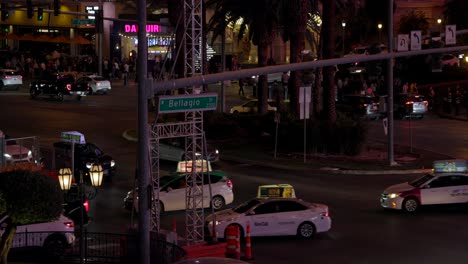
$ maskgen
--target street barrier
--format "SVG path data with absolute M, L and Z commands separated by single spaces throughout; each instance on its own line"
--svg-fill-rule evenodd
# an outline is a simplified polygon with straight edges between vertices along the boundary
M 225 232 L 226 240 L 226 249 L 225 256 L 228 258 L 240 259 L 240 242 L 239 235 L 240 231 L 238 226 L 237 226 L 232 225 L 227 227 Z

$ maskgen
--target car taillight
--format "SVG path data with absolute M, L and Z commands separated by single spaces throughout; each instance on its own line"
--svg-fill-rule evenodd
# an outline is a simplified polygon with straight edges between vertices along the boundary
M 96 82 L 97 87 L 98 86 L 101 86 L 101 82 Z
M 363 104 L 364 107 L 367 107 L 369 105 L 367 104 Z
M 74 223 L 72 222 L 64 222 L 64 225 L 69 228 L 70 228 L 74 227 Z
M 22 79 L 24 77 L 20 75 L 18 78 Z
M 66 87 L 66 89 L 70 91 L 71 89 L 71 84 L 67 84 Z
M 428 106 L 428 101 L 425 100 L 425 101 L 422 102 L 427 106 Z
M 233 187 L 233 184 L 231 180 L 226 180 L 228 181 L 225 181 L 228 187 L 231 188 Z
M 12 77 L 10 76 L 5 76 L 5 79 L 10 79 Z
M 90 211 L 89 210 L 89 202 L 87 199 L 83 204 L 84 207 L 86 212 Z
M 408 101 L 404 104 L 409 105 L 415 103 L 412 101 Z
M 330 217 L 329 212 L 323 212 L 322 211 L 321 216 L 326 217 Z

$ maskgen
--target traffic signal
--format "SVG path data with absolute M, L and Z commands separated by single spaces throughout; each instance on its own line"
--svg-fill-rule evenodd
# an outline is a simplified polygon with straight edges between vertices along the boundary
M 39 7 L 37 11 L 37 19 L 38 21 L 42 21 L 43 19 L 43 8 L 41 8 Z
M 58 16 L 60 13 L 60 7 L 59 0 L 54 0 L 54 16 Z
M 7 8 L 7 4 L 6 3 L 2 3 L 1 6 L 1 20 L 4 21 L 9 18 L 9 12 Z
M 28 18 L 32 18 L 34 15 L 34 10 L 32 4 L 32 0 L 27 0 L 27 16 Z

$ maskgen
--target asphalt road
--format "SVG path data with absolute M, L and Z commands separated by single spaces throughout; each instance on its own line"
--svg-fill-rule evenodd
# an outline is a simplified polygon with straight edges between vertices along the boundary
M 252 241 L 255 263 L 445 263 L 466 262 L 468 258 L 466 247 L 468 212 L 465 208 L 431 208 L 413 216 L 392 212 L 385 212 L 378 206 L 379 193 L 387 186 L 416 177 L 416 175 L 354 175 L 312 174 L 308 171 L 282 170 L 242 163 L 223 161 L 218 165 L 234 181 L 235 205 L 255 196 L 258 185 L 276 183 L 289 183 L 295 186 L 297 195 L 307 201 L 324 203 L 330 206 L 333 227 L 329 233 L 318 235 L 315 239 L 306 241 L 295 238 L 257 238 Z M 80 102 L 75 101 L 57 102 L 47 99 L 32 101 L 25 95 L 6 95 L 0 92 L 0 128 L 13 137 L 38 136 L 45 153 L 59 137 L 61 131 L 79 130 L 85 134 L 87 140 L 98 144 L 104 152 L 111 154 L 117 162 L 118 174 L 112 183 L 106 183 L 99 190 L 97 198 L 91 201 L 91 215 L 94 219 L 89 227 L 90 231 L 122 233 L 132 224 L 131 215 L 122 208 L 122 199 L 134 183 L 134 170 L 136 162 L 136 144 L 125 140 L 121 137 L 123 130 L 137 127 L 136 87 L 125 88 L 116 86 L 109 96 L 91 96 Z M 419 136 L 412 142 L 417 146 L 455 156 L 466 155 L 467 123 L 430 117 L 412 123 L 412 127 Z M 176 220 L 179 233 L 183 236 L 185 217 L 184 212 L 173 212 L 162 216 L 161 226 L 167 229 L 171 227 L 172 219 Z M 374 138 L 384 140 L 380 121 L 369 122 Z M 403 122 L 396 121 L 401 133 L 396 133 L 396 143 L 404 143 L 406 130 Z M 230 89 L 228 105 L 240 101 L 234 90 Z M 162 163 L 162 173 L 173 170 L 175 163 Z

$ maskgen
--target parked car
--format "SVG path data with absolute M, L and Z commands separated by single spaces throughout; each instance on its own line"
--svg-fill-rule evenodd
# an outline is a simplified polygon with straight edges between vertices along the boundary
M 48 256 L 64 256 L 65 250 L 73 245 L 75 241 L 74 230 L 74 224 L 72 220 L 62 215 L 58 219 L 48 222 L 42 222 L 31 224 L 17 226 L 16 233 L 11 248 L 36 247 L 41 247 L 45 249 Z M 10 220 L 7 214 L 0 217 L 0 235 L 2 235 Z
M 245 103 L 241 105 L 235 106 L 230 109 L 230 113 L 232 114 L 245 113 L 257 113 L 258 111 L 258 100 L 256 99 L 252 99 L 254 100 L 250 100 Z M 277 111 L 277 107 L 275 105 L 275 101 L 273 100 L 268 100 L 268 102 L 267 107 L 268 111 Z
M 54 151 L 54 162 L 57 168 L 71 167 L 72 159 L 72 154 L 74 159 L 74 172 L 75 182 L 79 182 L 81 172 L 84 177 L 84 181 L 89 181 L 89 170 L 93 164 L 101 164 L 103 171 L 103 176 L 105 180 L 111 181 L 116 172 L 116 164 L 114 160 L 111 156 L 106 154 L 95 144 L 87 142 L 74 144 L 74 155 L 72 152 L 72 143 L 63 141 L 53 143 Z
M 0 136 L 4 136 L 5 146 L 3 155 L 6 164 L 18 163 L 29 162 L 35 162 L 33 153 L 31 149 L 23 144 L 22 143 L 21 139 L 12 138 L 8 135 L 4 134 L 0 129 Z M 0 146 L 1 149 L 4 146 Z
M 412 118 L 422 119 L 428 110 L 428 102 L 422 95 L 402 94 L 397 94 L 394 99 L 394 117 L 402 119 L 411 117 Z
M 238 226 L 240 229 L 241 237 L 245 234 L 248 224 L 250 224 L 250 234 L 252 237 L 259 236 L 297 236 L 303 238 L 310 239 L 317 233 L 328 232 L 331 228 L 331 220 L 327 204 L 310 203 L 297 198 L 254 198 L 240 205 L 233 209 L 228 209 L 220 211 L 206 217 L 205 229 L 213 236 L 213 225 L 218 238 L 226 238 L 226 229 L 231 226 Z
M 185 160 L 185 139 L 165 139 L 160 141 L 159 146 L 159 158 L 163 160 L 173 161 L 177 162 Z M 202 153 L 195 153 L 197 159 L 205 159 L 211 162 L 211 163 L 219 161 L 219 150 L 207 144 L 207 153 L 205 157 L 201 157 Z M 191 157 L 186 157 L 189 158 Z
M 460 61 L 458 57 L 452 54 L 445 54 L 440 58 L 442 67 L 447 66 L 454 66 L 459 67 L 460 65 Z
M 221 171 L 211 171 L 210 174 L 206 173 L 203 174 L 203 204 L 206 209 L 212 206 L 214 210 L 221 210 L 227 205 L 232 203 L 234 199 L 233 188 L 233 182 Z M 186 175 L 183 173 L 176 174 L 160 177 L 159 181 L 160 189 L 160 211 L 163 212 L 179 210 L 186 210 Z M 124 207 L 128 210 L 133 210 L 138 211 L 138 193 L 133 190 L 130 190 L 124 199 Z M 209 186 L 210 181 L 211 185 L 212 197 L 210 197 Z
M 2 90 L 6 88 L 10 89 L 14 89 L 18 90 L 22 87 L 23 83 L 23 77 L 20 73 L 19 71 L 11 69 L 1 69 L 0 72 L 0 90 Z
M 434 162 L 434 173 L 424 175 L 411 181 L 405 182 L 390 186 L 383 191 L 380 198 L 380 203 L 383 208 L 388 209 L 402 210 L 408 213 L 413 213 L 419 210 L 420 206 L 431 205 L 458 204 L 466 204 L 468 201 L 468 161 L 464 160 L 443 160 Z
M 76 82 L 79 83 L 88 83 L 89 87 L 90 87 L 89 94 L 108 94 L 112 87 L 111 86 L 111 82 L 103 77 L 102 76 L 94 75 L 89 75 L 78 78 Z
M 63 101 L 65 96 L 76 96 L 76 99 L 79 100 L 89 94 L 90 88 L 89 84 L 86 82 L 76 82 L 72 74 L 68 74 L 52 73 L 54 74 L 47 73 L 42 76 L 39 80 L 31 82 L 30 85 L 30 93 L 31 99 L 35 99 L 39 96 L 45 96 L 57 99 L 59 101 Z
M 336 105 L 337 109 L 341 111 L 346 114 L 355 118 L 368 119 L 373 119 L 378 120 L 381 116 L 381 112 L 379 108 L 379 102 L 377 98 L 372 96 L 352 95 L 344 95 L 341 101 L 337 102 Z

